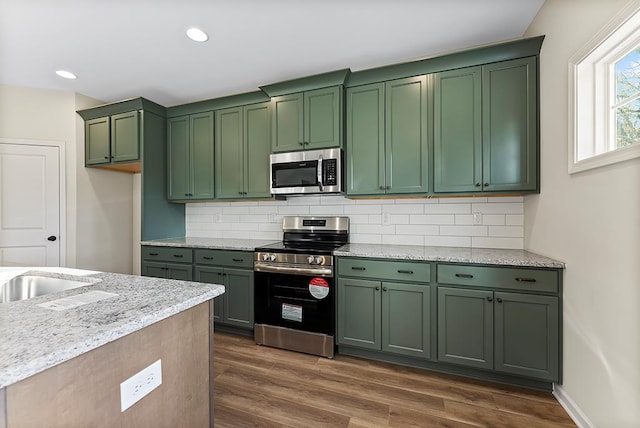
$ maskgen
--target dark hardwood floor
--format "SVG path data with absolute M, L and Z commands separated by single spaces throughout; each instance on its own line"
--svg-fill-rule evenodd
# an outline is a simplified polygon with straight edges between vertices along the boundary
M 425 427 L 570 427 L 575 426 L 565 411 L 550 393 L 541 392 L 435 373 L 422 370 L 339 355 L 334 360 L 255 345 L 253 339 L 216 332 L 214 342 L 215 426 L 219 428 L 230 427 Z

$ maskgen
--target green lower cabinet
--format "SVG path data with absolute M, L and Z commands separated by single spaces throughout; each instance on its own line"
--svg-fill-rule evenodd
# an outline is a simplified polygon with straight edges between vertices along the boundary
M 142 262 L 142 275 L 144 276 L 162 278 L 166 278 L 165 263 L 153 262 Z
M 373 350 L 380 350 L 390 353 L 423 358 L 430 358 L 430 287 L 425 285 L 385 282 L 345 278 L 338 278 L 338 344 Z
M 430 325 L 430 286 L 426 285 L 382 282 L 382 351 L 423 358 L 430 358 Z
M 438 287 L 438 357 L 439 361 L 486 369 L 493 369 L 493 291 Z
M 557 297 L 527 294 L 456 288 L 438 287 L 438 360 L 440 361 L 555 382 L 559 379 L 559 302 Z
M 557 297 L 533 295 L 515 293 L 495 292 L 495 371 L 555 381 L 559 378 L 559 313 Z
M 382 322 L 381 312 L 381 283 L 377 281 L 364 280 L 345 278 L 338 278 L 338 344 L 354 346 L 362 348 L 380 350 L 382 342 L 381 326 Z
M 253 271 L 251 270 L 203 266 L 196 265 L 195 270 L 195 281 L 216 284 L 221 284 L 225 286 L 225 294 L 214 299 L 214 321 L 220 324 L 252 329 L 254 324 L 254 290 Z

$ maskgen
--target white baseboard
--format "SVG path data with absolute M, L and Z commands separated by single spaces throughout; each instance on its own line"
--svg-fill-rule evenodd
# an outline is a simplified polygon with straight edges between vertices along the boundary
M 595 428 L 595 426 L 578 406 L 571 398 L 562 387 L 563 386 L 554 383 L 553 394 L 561 405 L 566 411 L 579 428 Z

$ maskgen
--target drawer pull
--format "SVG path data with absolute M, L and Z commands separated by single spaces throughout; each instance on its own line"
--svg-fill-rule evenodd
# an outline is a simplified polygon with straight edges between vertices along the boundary
M 185 257 L 181 254 L 174 254 L 173 257 L 178 258 L 182 258 Z
M 203 259 L 206 260 L 212 260 L 215 259 L 211 256 L 203 256 Z
M 534 283 L 538 281 L 534 278 L 524 278 L 518 277 L 517 276 L 516 281 L 521 282 L 523 282 Z
M 235 262 L 242 262 L 245 260 L 243 259 L 233 258 L 232 260 Z
M 157 256 L 160 254 L 158 253 L 149 253 L 150 256 Z
M 413 274 L 414 272 L 410 270 L 397 270 L 398 273 L 405 274 Z
M 364 271 L 367 269 L 364 267 L 360 267 L 354 266 L 356 267 L 351 267 L 352 270 L 360 271 Z
M 455 276 L 459 278 L 465 278 L 470 279 L 474 277 L 473 275 L 469 274 L 464 274 L 456 273 Z

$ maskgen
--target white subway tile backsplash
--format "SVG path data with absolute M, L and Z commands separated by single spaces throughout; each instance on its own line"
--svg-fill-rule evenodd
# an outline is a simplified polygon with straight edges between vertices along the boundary
M 459 204 L 432 204 L 424 206 L 424 210 L 425 214 L 466 214 L 471 213 L 471 204 L 467 203 L 461 203 Z
M 411 235 L 439 235 L 440 230 L 440 226 L 436 225 L 396 225 L 396 234 Z
M 454 214 L 428 214 L 424 215 L 411 215 L 409 219 L 411 224 L 432 224 L 436 225 L 443 224 L 454 224 L 455 218 Z
M 504 226 L 506 221 L 505 219 L 505 215 L 501 214 L 486 214 L 482 216 L 482 223 L 483 225 L 492 226 Z
M 484 214 L 523 214 L 523 203 L 505 203 L 494 202 L 490 203 L 486 203 L 472 204 L 472 208 L 473 212 L 480 212 Z
M 192 237 L 281 240 L 282 217 L 286 215 L 344 215 L 350 218 L 351 230 L 350 239 L 352 243 L 415 245 L 504 248 L 523 248 L 523 197 L 495 197 L 372 199 L 351 200 L 341 196 L 324 196 L 313 195 L 288 198 L 281 201 L 259 201 L 192 203 L 186 204 L 186 235 Z M 482 213 L 482 225 L 473 225 L 473 213 Z
M 494 237 L 472 237 L 471 240 L 472 240 L 471 247 L 474 248 L 488 248 L 511 249 L 523 249 L 523 238 L 516 238 Z
M 493 237 L 503 237 L 524 238 L 524 228 L 521 226 L 490 226 L 488 236 Z
M 445 236 L 424 236 L 424 245 L 431 246 L 439 246 L 462 247 L 471 247 L 471 237 Z
M 452 226 L 444 225 L 440 227 L 440 236 L 470 236 L 472 237 L 477 236 L 487 236 L 488 232 L 488 228 L 485 226 Z
M 509 226 L 524 226 L 524 215 L 520 214 L 518 215 L 506 215 L 506 225 Z
M 382 235 L 382 244 L 393 245 L 424 245 L 424 237 L 420 235 L 421 236 L 409 235 Z
M 424 205 L 418 204 L 404 204 L 400 205 L 382 205 L 382 213 L 399 214 L 420 214 L 424 213 Z

